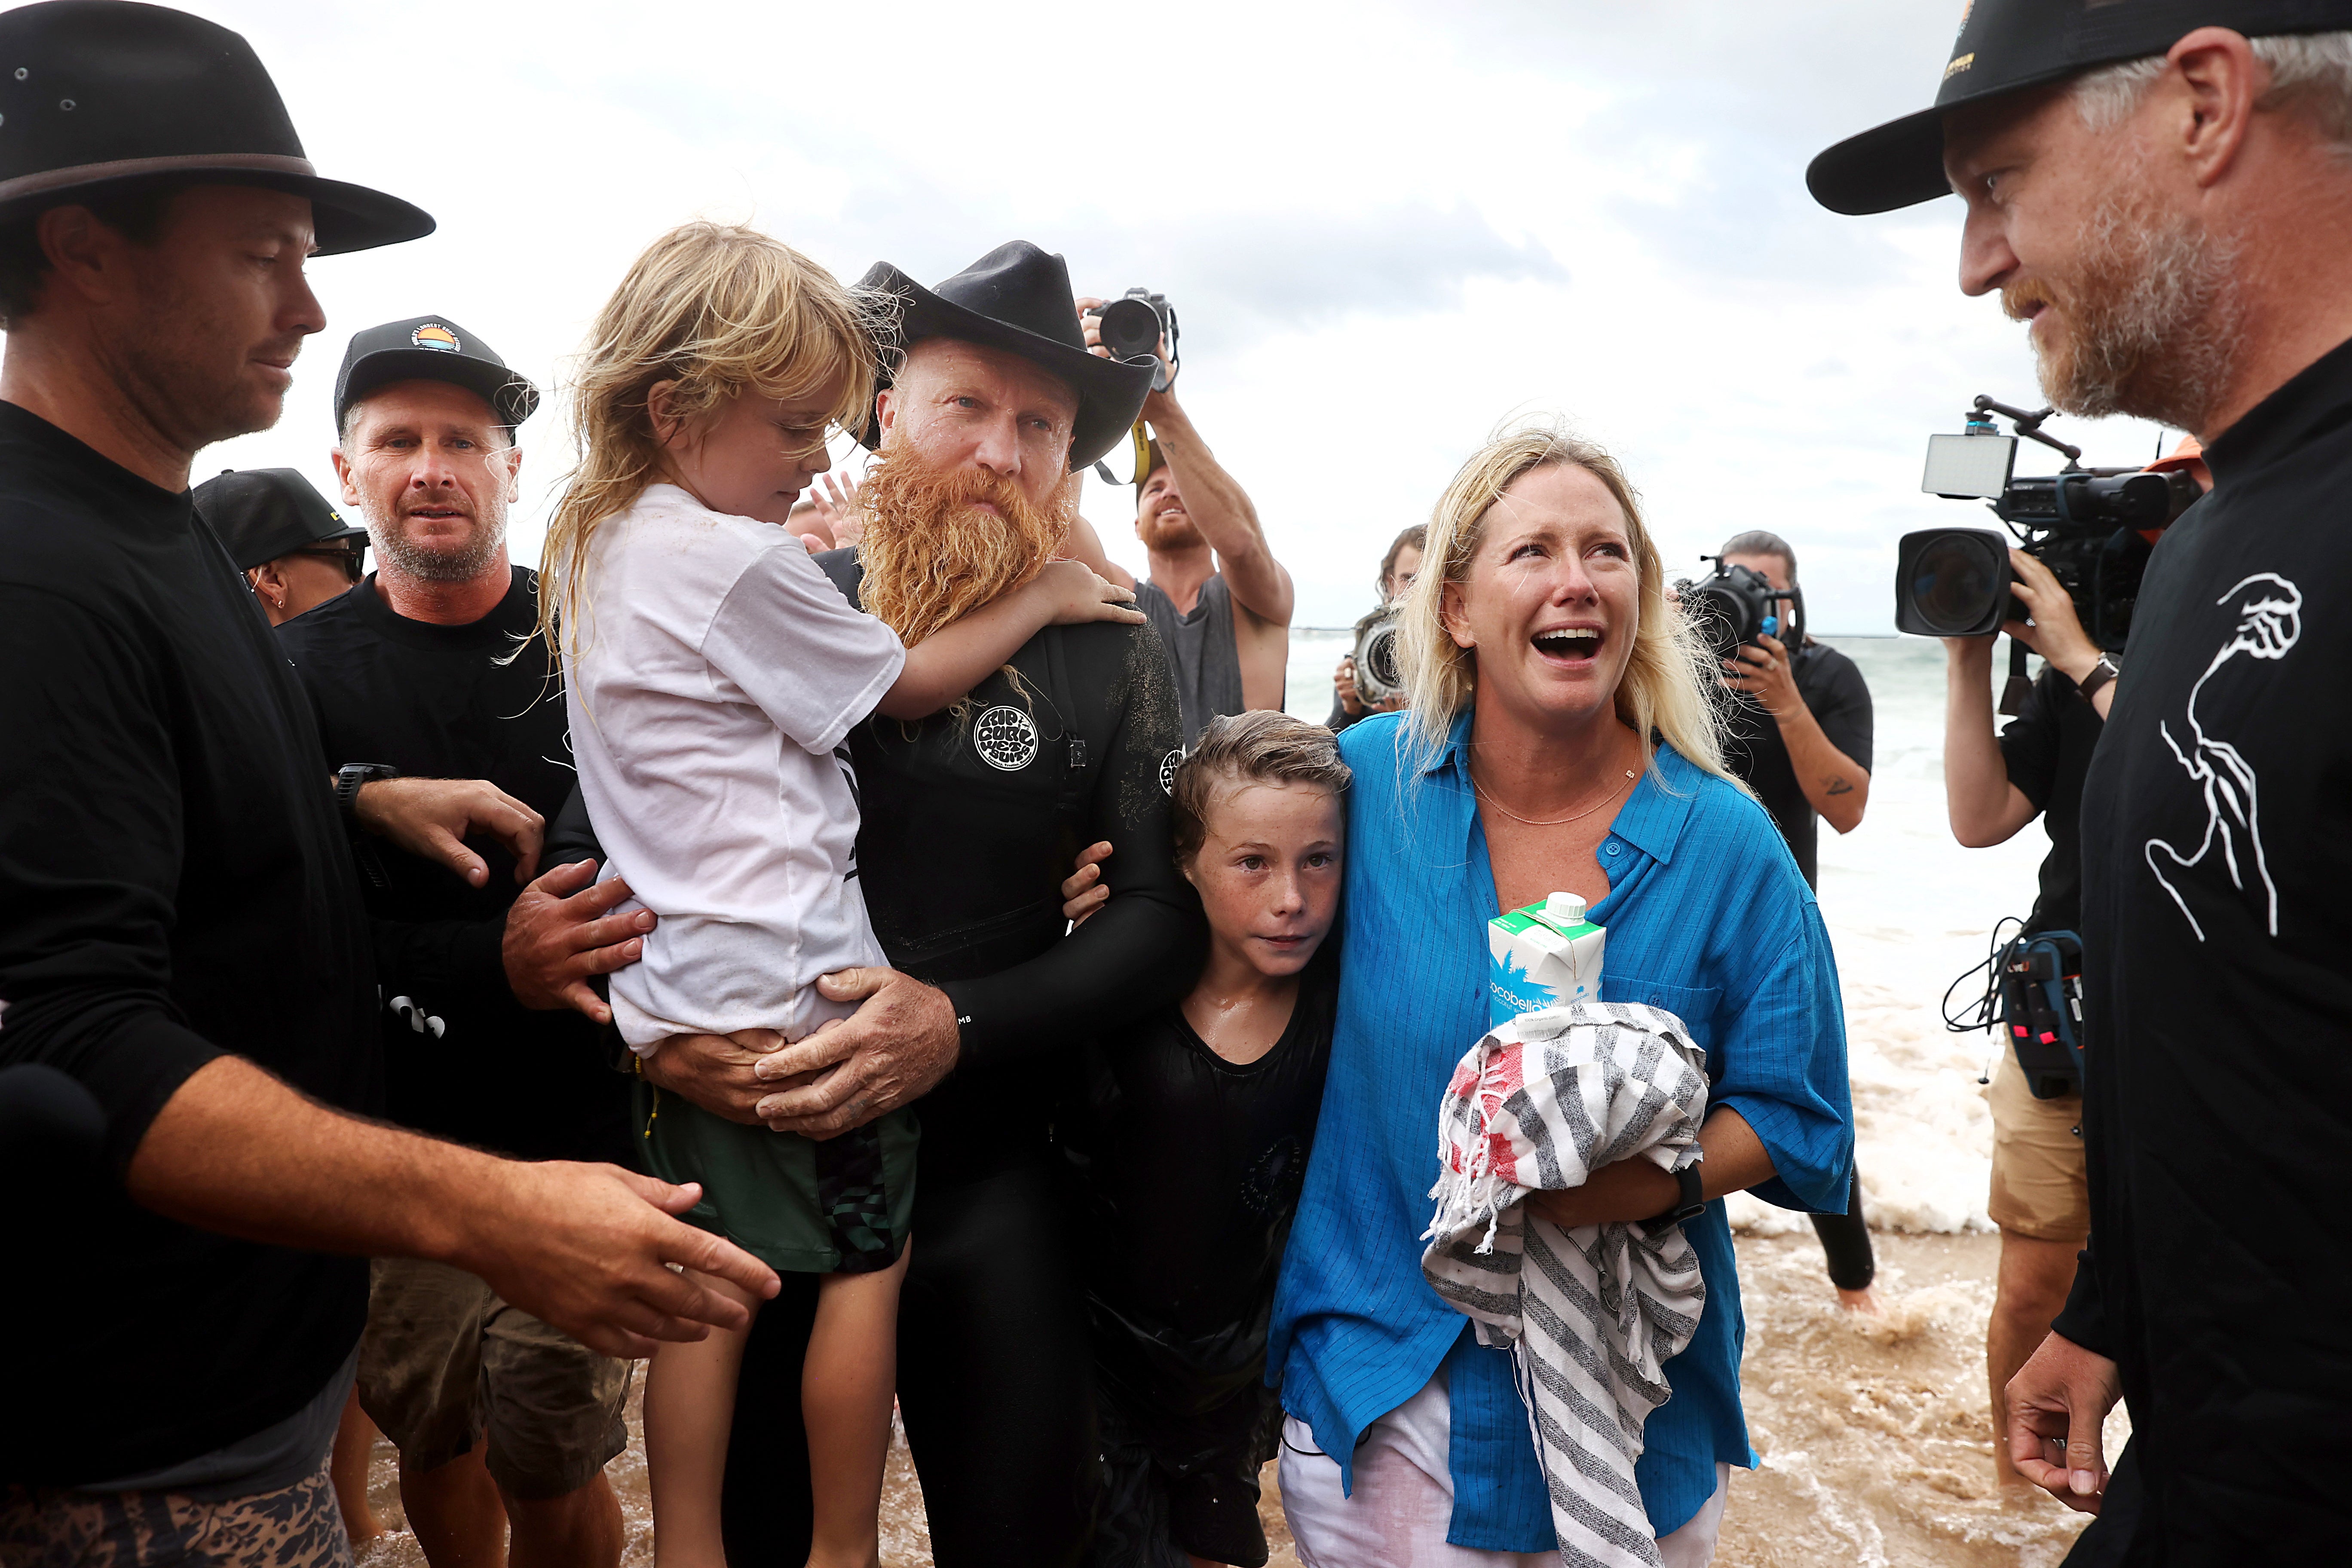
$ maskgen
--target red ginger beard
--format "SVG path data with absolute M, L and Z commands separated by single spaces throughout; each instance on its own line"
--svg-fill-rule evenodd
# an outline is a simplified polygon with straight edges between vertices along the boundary
M 932 470 L 906 447 L 893 442 L 870 468 L 856 497 L 864 531 L 857 546 L 863 574 L 861 596 L 865 609 L 887 624 L 908 647 L 1034 578 L 1066 540 L 1074 487 L 1066 481 L 1056 487 L 1045 509 L 1033 504 L 1008 479 L 985 469 Z M 996 512 L 981 510 L 982 501 L 993 503 Z

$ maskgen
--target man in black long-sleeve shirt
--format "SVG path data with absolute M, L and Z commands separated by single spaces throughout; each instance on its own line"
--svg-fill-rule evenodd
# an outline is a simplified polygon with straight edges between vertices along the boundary
M 103 1112 L 107 1185 L 90 1194 L 78 1247 L 38 1261 L 71 1284 L 39 1321 L 40 1373 L 14 1388 L 0 1432 L 0 1555 L 39 1561 L 62 1549 L 120 1562 L 248 1562 L 265 1542 L 289 1564 L 342 1550 L 324 1466 L 365 1303 L 364 1255 L 436 1257 L 483 1274 L 512 1300 L 622 1352 L 742 1317 L 666 1269 L 672 1259 L 772 1289 L 772 1274 L 674 1217 L 696 1194 L 606 1167 L 509 1163 L 364 1121 L 382 1095 L 367 932 L 308 709 L 246 586 L 187 499 L 188 468 L 200 447 L 274 423 L 302 339 L 324 324 L 302 272 L 309 254 L 415 238 L 432 222 L 404 202 L 312 176 L 265 71 L 236 34 L 165 8 L 72 0 L 0 15 L 0 51 L 36 85 L 0 96 L 10 136 L 0 151 L 0 1066 L 41 1062 L 75 1079 Z M 87 113 L 53 99 L 57 80 L 74 81 Z
M 2083 1510 L 2101 1513 L 2072 1560 L 2170 1564 L 2334 1561 L 2352 1526 L 2341 1461 L 2352 1364 L 2341 1321 L 2352 1284 L 2352 1212 L 2342 1200 L 2342 1152 L 2352 1138 L 2352 736 L 2344 675 L 2352 650 L 2352 166 L 2343 153 L 2352 100 L 2352 3 L 2241 0 L 2194 6 L 1979 3 L 1962 26 L 1936 109 L 1825 152 L 1808 177 L 1832 206 L 1877 211 L 1954 190 L 1967 204 L 1959 280 L 2029 322 L 2046 396 L 2061 410 L 2144 416 L 2198 437 L 2215 487 L 2157 543 L 2137 601 L 2126 658 L 2078 677 L 2087 696 L 2113 698 L 2084 785 L 2083 820 L 2084 1123 L 2092 1227 L 2066 1309 L 2007 1390 L 2009 1450 L 2021 1473 Z M 2119 1394 L 2135 1430 L 2110 1491 L 2099 1432 Z

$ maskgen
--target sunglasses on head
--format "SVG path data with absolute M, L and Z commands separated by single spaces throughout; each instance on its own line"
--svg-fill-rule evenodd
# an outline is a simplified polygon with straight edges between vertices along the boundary
M 355 584 L 362 580 L 363 574 L 362 548 L 352 546 L 320 546 L 299 549 L 291 553 L 332 560 L 340 565 L 350 582 Z

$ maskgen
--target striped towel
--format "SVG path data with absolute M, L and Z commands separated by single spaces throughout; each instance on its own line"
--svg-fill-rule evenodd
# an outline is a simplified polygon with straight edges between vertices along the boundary
M 1581 1003 L 1521 1016 L 1486 1034 L 1460 1062 L 1440 1108 L 1440 1174 L 1422 1268 L 1437 1293 L 1476 1324 L 1482 1343 L 1510 1344 L 1566 1564 L 1656 1565 L 1662 1561 L 1633 1476 L 1647 1415 L 1670 1396 L 1662 1364 L 1691 1341 L 1706 1296 L 1696 1251 L 1675 1225 L 1650 1236 L 1642 1225 L 1620 1223 L 1564 1230 L 1519 1205 L 1528 1191 L 1575 1188 L 1598 1166 L 1635 1155 L 1673 1172 L 1701 1159 L 1696 1140 L 1708 1094 L 1704 1056 L 1675 1016 L 1645 1005 Z

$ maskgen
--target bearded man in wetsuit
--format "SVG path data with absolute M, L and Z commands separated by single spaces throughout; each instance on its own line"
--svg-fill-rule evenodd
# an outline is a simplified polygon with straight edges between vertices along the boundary
M 1104 623 L 1045 628 L 957 708 L 918 724 L 868 721 L 847 742 L 861 798 L 858 874 L 875 929 L 895 968 L 825 978 L 827 994 L 867 1001 L 853 1019 L 762 1059 L 713 1037 L 673 1042 L 644 1065 L 649 1079 L 721 1115 L 825 1138 L 919 1100 L 922 1144 L 898 1352 L 901 1406 L 940 1568 L 1075 1563 L 1089 1540 L 1100 1485 L 1087 1323 L 1079 1279 L 1082 1212 L 1051 1149 L 1048 1118 L 1083 1038 L 1177 1000 L 1199 969 L 1204 942 L 1197 902 L 1173 867 L 1168 784 L 1181 748 L 1180 709 L 1165 650 L 1149 626 Z M 838 585 L 911 644 L 1024 581 L 1055 553 L 1083 553 L 1069 477 L 1126 436 L 1151 381 L 1150 363 L 1121 363 L 1087 353 L 1062 258 L 1016 241 L 929 290 L 885 263 L 862 281 L 900 300 L 889 378 L 864 438 L 880 454 L 860 494 L 861 543 L 818 557 Z M 808 1547 L 807 1466 L 797 1392 L 810 1322 L 788 1287 L 760 1317 L 747 1351 L 727 1468 L 725 1537 L 735 1562 L 798 1562 Z M 1066 933 L 1058 889 L 1079 846 L 1112 842 L 1108 903 Z

